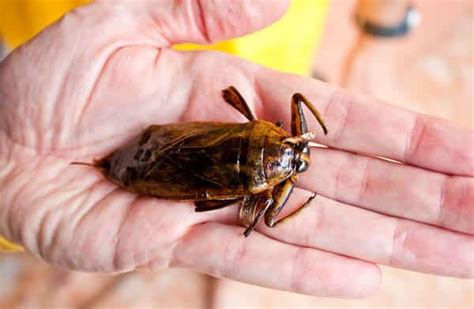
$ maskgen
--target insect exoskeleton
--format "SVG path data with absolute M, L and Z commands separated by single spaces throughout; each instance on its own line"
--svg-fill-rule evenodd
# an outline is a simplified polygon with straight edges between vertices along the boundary
M 315 131 L 308 131 L 302 107 L 302 103 L 308 108 L 318 121 L 326 135 L 327 130 L 322 118 L 313 104 L 300 94 L 294 94 L 291 101 L 291 135 L 283 129 L 281 124 L 275 124 L 255 118 L 246 102 L 237 90 L 232 86 L 222 91 L 225 101 L 239 111 L 248 121 L 244 123 L 198 122 L 158 125 L 152 125 L 134 139 L 105 157 L 94 161 L 92 165 L 102 172 L 109 180 L 131 192 L 166 199 L 195 201 L 196 211 L 206 211 L 218 209 L 237 202 L 241 202 L 240 221 L 246 228 L 244 235 L 248 236 L 263 217 L 267 226 L 273 227 L 279 222 L 295 214 L 295 212 L 279 220 L 276 219 L 286 203 L 296 183 L 298 174 L 306 171 L 310 164 L 310 148 L 309 141 L 315 137 Z M 299 211 L 313 199 L 314 194 L 296 211 Z

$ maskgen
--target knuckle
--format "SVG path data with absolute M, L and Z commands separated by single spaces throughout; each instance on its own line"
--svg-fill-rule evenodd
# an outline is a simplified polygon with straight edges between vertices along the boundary
M 233 274 L 237 273 L 240 266 L 242 262 L 245 257 L 247 249 L 247 243 L 243 237 L 239 237 L 234 241 L 227 242 L 227 246 L 225 250 L 225 257 L 223 261 L 224 263 L 222 269 L 222 275 L 225 277 L 232 277 Z
M 292 260 L 292 268 L 290 280 L 289 285 L 291 291 L 299 292 L 303 292 L 305 289 L 304 284 L 303 286 L 305 276 L 301 272 L 305 267 L 305 247 L 297 247 L 296 251 Z
M 371 161 L 367 158 L 351 154 L 347 154 L 346 162 L 339 167 L 339 170 L 336 175 L 335 184 L 335 198 L 340 201 L 358 204 L 362 203 L 364 199 L 368 194 L 370 189 L 371 169 Z
M 401 221 L 396 221 L 392 237 L 392 247 L 391 251 L 389 255 L 389 265 L 398 266 L 403 265 L 412 261 L 416 258 L 415 254 L 407 247 L 407 241 L 410 236 L 410 231 L 408 227 Z
M 334 91 L 331 95 L 328 101 L 326 111 L 327 118 L 329 118 L 328 122 L 332 123 L 331 124 L 331 130 L 332 134 L 331 139 L 333 144 L 336 144 L 343 136 L 349 122 L 351 106 L 354 104 L 348 95 L 341 91 Z
M 474 203 L 474 179 L 465 177 L 447 176 L 442 183 L 440 189 L 439 203 L 437 224 L 446 227 L 469 233 L 474 233 L 474 210 L 472 206 Z
M 404 155 L 404 162 L 411 162 L 416 155 L 420 146 L 425 129 L 426 125 L 425 124 L 424 119 L 421 115 L 417 114 L 415 116 L 414 123 L 412 129 L 408 131 L 407 135 L 405 148 Z

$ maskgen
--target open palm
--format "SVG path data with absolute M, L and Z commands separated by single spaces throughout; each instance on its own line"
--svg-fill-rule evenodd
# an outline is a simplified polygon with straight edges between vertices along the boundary
M 339 296 L 358 296 L 367 294 L 379 285 L 380 275 L 377 263 L 425 272 L 463 277 L 474 277 L 474 189 L 473 133 L 449 123 L 396 108 L 370 98 L 353 96 L 315 80 L 272 71 L 232 56 L 213 52 L 177 52 L 168 47 L 183 42 L 205 43 L 232 37 L 256 30 L 278 18 L 285 11 L 285 1 L 222 2 L 217 1 L 152 1 L 116 3 L 98 2 L 74 11 L 10 55 L 0 67 L 0 233 L 23 244 L 29 251 L 52 263 L 86 271 L 119 272 L 145 267 L 158 268 L 177 266 L 190 267 L 211 274 L 271 287 L 316 295 Z M 206 213 L 195 213 L 192 203 L 168 201 L 138 196 L 118 188 L 92 168 L 69 165 L 73 161 L 88 161 L 106 155 L 149 125 L 199 120 L 244 121 L 242 116 L 223 102 L 219 91 L 232 84 L 240 90 L 258 117 L 272 121 L 283 120 L 288 128 L 291 94 L 301 91 L 323 111 L 330 134 L 317 140 L 332 148 L 313 150 L 311 168 L 301 179 L 287 208 L 297 207 L 312 191 L 320 194 L 301 215 L 271 230 L 262 226 L 247 239 L 242 236 L 243 229 L 238 226 L 237 206 Z M 381 156 L 405 163 L 388 162 L 374 157 Z

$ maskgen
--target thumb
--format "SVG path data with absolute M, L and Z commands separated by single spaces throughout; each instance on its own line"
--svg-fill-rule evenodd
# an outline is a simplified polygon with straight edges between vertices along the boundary
M 239 36 L 256 31 L 270 24 L 280 18 L 286 10 L 288 6 L 288 0 L 255 0 L 251 1 L 247 0 L 240 1 L 206 0 L 186 0 L 182 1 L 172 0 L 166 1 L 149 1 L 144 7 L 143 5 L 137 10 L 146 10 L 146 13 L 157 27 L 160 34 L 169 44 L 183 43 L 187 42 L 194 43 L 210 43 Z

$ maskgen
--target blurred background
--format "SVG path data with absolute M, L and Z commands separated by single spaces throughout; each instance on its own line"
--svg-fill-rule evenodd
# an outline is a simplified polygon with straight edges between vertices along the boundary
M 474 128 L 473 96 L 474 48 L 474 4 L 470 0 L 294 0 L 287 14 L 270 28 L 240 39 L 204 47 L 183 44 L 176 49 L 212 48 L 235 54 L 273 68 L 314 77 L 360 92 L 373 95 L 403 107 L 449 119 L 470 128 Z M 146 307 L 187 308 L 213 308 L 342 307 L 347 308 L 356 307 L 379 308 L 404 307 L 424 308 L 429 307 L 474 308 L 474 281 L 440 277 L 383 267 L 384 278 L 382 288 L 373 296 L 360 300 L 339 300 L 311 297 L 257 287 L 226 280 L 217 279 L 188 270 L 178 269 L 150 272 L 136 272 L 116 276 L 73 272 L 52 267 L 26 254 L 0 253 L 0 308 L 96 308 L 113 307 L 142 308 Z M 72 8 L 88 1 L 82 0 L 0 0 L 0 21 L 1 55 L 5 55 Z M 407 20 L 407 33 L 391 37 L 370 34 L 370 24 L 389 28 L 400 24 Z M 406 16 L 410 5 L 415 9 Z

